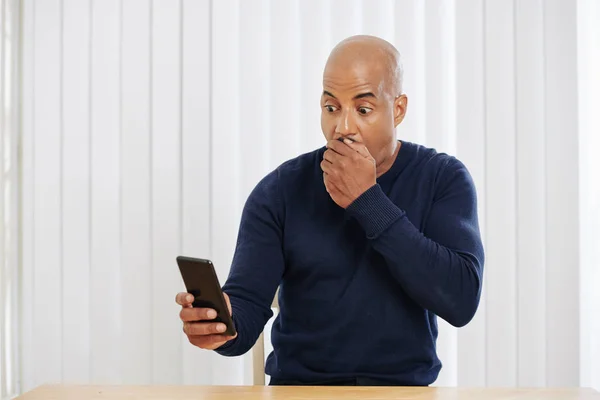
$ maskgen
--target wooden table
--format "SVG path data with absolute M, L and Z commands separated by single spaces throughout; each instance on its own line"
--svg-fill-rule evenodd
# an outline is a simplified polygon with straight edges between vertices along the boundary
M 222 400 L 227 399 L 252 400 L 267 399 L 271 400 L 284 399 L 300 400 L 305 399 L 341 399 L 345 400 L 362 399 L 377 399 L 460 400 L 538 399 L 549 400 L 600 400 L 600 393 L 590 389 L 573 388 L 557 389 L 542 389 L 438 388 L 390 387 L 279 387 L 257 386 L 42 386 L 17 398 L 23 400 L 83 400 L 87 399 L 120 400 L 148 399 L 150 400 L 169 399 L 179 400 L 190 399 Z

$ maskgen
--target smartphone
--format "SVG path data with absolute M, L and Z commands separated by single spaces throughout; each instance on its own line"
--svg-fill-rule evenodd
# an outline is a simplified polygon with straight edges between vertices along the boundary
M 187 292 L 194 296 L 193 307 L 214 309 L 217 313 L 217 317 L 213 320 L 204 322 L 220 322 L 225 324 L 227 328 L 223 335 L 235 336 L 236 332 L 233 321 L 228 309 L 213 263 L 209 260 L 182 256 L 178 256 L 176 260 Z

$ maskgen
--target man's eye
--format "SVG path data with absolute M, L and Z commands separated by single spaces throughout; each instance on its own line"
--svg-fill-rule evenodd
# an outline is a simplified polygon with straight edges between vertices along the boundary
M 362 115 L 366 115 L 370 113 L 373 110 L 367 107 L 360 107 L 358 110 L 358 112 Z
M 337 110 L 338 109 L 334 106 L 330 105 L 325 105 L 325 109 L 329 112 L 331 113 Z

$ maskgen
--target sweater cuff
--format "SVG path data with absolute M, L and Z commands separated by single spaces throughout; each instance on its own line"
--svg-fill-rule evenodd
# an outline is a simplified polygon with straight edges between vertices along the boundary
M 393 223 L 404 215 L 404 212 L 397 207 L 385 194 L 379 184 L 375 184 L 361 195 L 352 203 L 345 210 L 358 221 L 365 231 L 368 239 L 373 239 L 377 237 L 389 227 Z

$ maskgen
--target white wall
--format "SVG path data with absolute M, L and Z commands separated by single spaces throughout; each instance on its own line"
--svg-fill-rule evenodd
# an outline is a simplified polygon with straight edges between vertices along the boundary
M 479 193 L 481 225 L 487 252 L 483 300 L 475 319 L 459 331 L 440 321 L 439 351 L 444 367 L 437 385 L 500 386 L 576 386 L 599 367 L 580 355 L 580 343 L 595 325 L 583 323 L 594 313 L 580 295 L 580 203 L 577 68 L 577 3 L 557 0 L 523 2 L 500 0 L 307 1 L 174 0 L 23 0 L 23 182 L 22 389 L 28 389 L 43 382 L 144 383 L 251 383 L 250 360 L 224 358 L 192 348 L 183 337 L 173 296 L 183 288 L 174 260 L 178 254 L 213 258 L 223 281 L 232 257 L 242 204 L 257 180 L 284 160 L 322 145 L 318 104 L 321 72 L 329 50 L 338 40 L 355 33 L 377 34 L 395 43 L 404 56 L 409 112 L 398 137 L 425 144 L 458 156 L 471 170 Z M 594 273 L 588 259 L 586 277 Z

